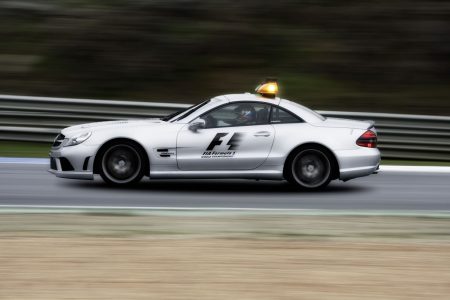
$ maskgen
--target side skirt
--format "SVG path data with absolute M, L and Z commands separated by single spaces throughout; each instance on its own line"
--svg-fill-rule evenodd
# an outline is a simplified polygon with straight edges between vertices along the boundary
M 232 178 L 253 179 L 259 179 L 282 180 L 283 178 L 282 171 L 274 170 L 244 170 L 232 171 L 228 170 L 212 171 L 161 171 L 150 171 L 150 178 L 153 179 L 215 179 L 228 179 Z

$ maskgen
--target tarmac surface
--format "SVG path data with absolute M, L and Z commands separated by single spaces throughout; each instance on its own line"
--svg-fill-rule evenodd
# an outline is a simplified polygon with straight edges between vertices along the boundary
M 137 186 L 122 188 L 111 187 L 104 184 L 100 178 L 90 181 L 57 178 L 46 171 L 48 166 L 42 164 L 12 163 L 1 163 L 0 168 L 0 206 L 40 206 L 125 207 L 167 208 L 268 209 L 370 210 L 385 210 L 390 211 L 407 210 L 420 211 L 425 210 L 450 211 L 450 173 L 382 171 L 378 174 L 345 182 L 333 181 L 326 190 L 319 192 L 304 192 L 295 190 L 286 182 L 275 181 L 235 180 L 160 180 L 150 181 L 146 178 Z

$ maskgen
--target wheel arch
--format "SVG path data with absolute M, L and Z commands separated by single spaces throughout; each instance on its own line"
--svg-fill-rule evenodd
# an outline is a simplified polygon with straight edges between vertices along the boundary
M 101 159 L 100 159 L 103 152 L 110 146 L 124 142 L 130 143 L 141 150 L 144 155 L 143 160 L 144 158 L 144 174 L 145 176 L 149 176 L 150 171 L 149 156 L 147 152 L 143 146 L 138 142 L 135 140 L 128 138 L 114 138 L 110 140 L 109 140 L 102 144 L 95 155 L 94 159 L 93 172 L 95 174 L 99 174 L 100 172 L 101 163 Z
M 297 146 L 291 150 L 284 163 L 283 168 L 283 174 L 284 178 L 287 178 L 287 171 L 291 161 L 298 152 L 304 149 L 310 148 L 317 149 L 324 151 L 325 153 L 330 159 L 332 175 L 332 180 L 340 178 L 340 172 L 339 163 L 336 156 L 332 150 L 326 146 L 322 144 L 315 142 L 309 142 Z

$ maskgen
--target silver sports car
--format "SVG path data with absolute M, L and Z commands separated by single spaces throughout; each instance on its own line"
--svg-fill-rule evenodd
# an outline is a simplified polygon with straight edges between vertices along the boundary
M 345 181 L 374 173 L 378 168 L 381 154 L 377 148 L 377 137 L 373 122 L 327 118 L 297 103 L 277 97 L 278 86 L 275 81 L 266 81 L 257 88 L 256 94 L 230 94 L 216 97 L 164 118 L 100 122 L 69 127 L 62 130 L 53 143 L 50 154 L 50 172 L 61 178 L 92 179 L 98 173 L 108 184 L 123 185 L 139 182 L 145 175 L 151 179 L 232 178 L 286 180 L 304 189 L 317 189 L 325 187 L 331 180 L 338 179 Z

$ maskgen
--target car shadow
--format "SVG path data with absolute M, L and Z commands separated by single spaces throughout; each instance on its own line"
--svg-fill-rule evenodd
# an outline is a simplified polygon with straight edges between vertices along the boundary
M 367 192 L 372 188 L 364 185 L 338 182 L 331 182 L 329 186 L 322 190 L 314 191 L 308 191 L 299 189 L 285 181 L 280 181 L 262 180 L 258 181 L 254 180 L 209 180 L 155 180 L 149 181 L 144 179 L 139 183 L 133 185 L 120 187 L 108 185 L 99 179 L 92 181 L 80 181 L 82 180 L 67 181 L 63 184 L 82 188 L 98 190 L 143 191 L 165 192 L 181 194 L 184 193 L 198 193 L 245 194 L 277 194 L 281 193 L 286 194 L 321 194 L 344 193 Z

